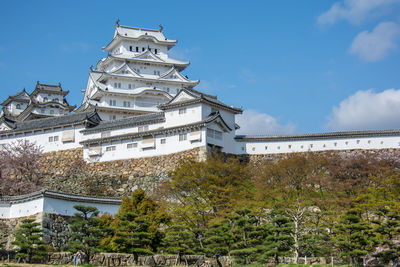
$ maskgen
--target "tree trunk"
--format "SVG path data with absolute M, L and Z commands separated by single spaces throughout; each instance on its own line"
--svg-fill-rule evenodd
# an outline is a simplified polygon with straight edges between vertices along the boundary
M 222 263 L 220 262 L 219 257 L 218 255 L 214 256 L 216 257 L 216 261 L 219 267 L 222 267 Z

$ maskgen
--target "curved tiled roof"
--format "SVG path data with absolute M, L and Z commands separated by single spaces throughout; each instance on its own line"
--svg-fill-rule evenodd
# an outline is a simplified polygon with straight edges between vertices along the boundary
M 132 133 L 112 136 L 100 138 L 85 140 L 79 143 L 85 145 L 90 144 L 94 144 L 105 143 L 113 141 L 127 140 L 137 138 L 144 137 L 142 136 L 157 135 L 166 133 L 177 132 L 192 129 L 194 129 L 205 126 L 210 123 L 216 120 L 220 120 L 223 125 L 229 128 L 223 120 L 220 114 L 218 112 L 212 115 L 211 115 L 204 120 L 194 123 L 177 126 L 166 128 L 157 129 L 148 131 Z
M 304 140 L 308 140 L 312 139 L 313 140 L 339 138 L 354 138 L 388 136 L 400 136 L 400 130 L 373 130 L 369 131 L 351 131 L 335 132 L 321 133 L 305 134 L 283 135 L 236 135 L 235 140 L 240 142 L 255 141 L 253 142 L 262 141 L 289 141 Z
M 206 103 L 212 106 L 213 106 L 233 112 L 236 114 L 238 114 L 242 113 L 242 109 L 231 106 L 229 106 L 218 100 L 216 96 L 213 96 L 206 94 L 201 93 L 193 89 L 184 88 L 176 96 L 167 103 L 166 104 L 162 104 L 158 106 L 161 110 L 165 110 L 173 108 L 181 107 L 197 103 Z M 181 92 L 184 92 L 192 96 L 194 98 L 187 100 L 174 102 L 175 99 L 179 96 Z
M 13 130 L 4 131 L 0 133 L 0 134 L 4 134 L 20 132 L 30 131 L 38 129 L 43 129 L 74 124 L 84 123 L 87 122 L 93 125 L 97 125 L 101 120 L 96 111 L 91 111 L 89 112 L 82 112 L 66 115 L 54 117 L 38 119 L 20 122 L 16 122 Z
M 150 124 L 161 122 L 165 122 L 165 114 L 162 112 L 157 112 L 159 113 L 154 113 L 136 116 L 131 117 L 119 120 L 108 121 L 104 121 L 100 122 L 97 126 L 94 127 L 80 131 L 85 134 L 90 134 L 90 133 L 102 131 L 114 129 L 125 128 L 135 126 L 137 125 Z
M 10 96 L 4 101 L 1 103 L 0 104 L 0 105 L 4 106 L 11 102 L 13 100 L 19 101 L 22 102 L 30 102 L 30 98 L 25 89 L 24 87 L 24 89 L 14 95 Z
M 35 199 L 43 197 L 47 197 L 57 199 L 72 201 L 89 203 L 110 204 L 120 205 L 122 201 L 120 198 L 102 197 L 93 196 L 79 195 L 75 194 L 65 193 L 42 189 L 42 190 L 27 194 L 23 195 L 15 196 L 0 196 L 0 203 L 21 203 Z
M 162 31 L 158 30 L 139 28 L 123 26 L 117 24 L 112 41 L 102 49 L 106 51 L 110 50 L 117 40 L 122 39 L 138 41 L 142 39 L 150 39 L 156 43 L 163 44 L 167 45 L 171 49 L 177 42 L 177 40 L 170 40 L 165 37 Z

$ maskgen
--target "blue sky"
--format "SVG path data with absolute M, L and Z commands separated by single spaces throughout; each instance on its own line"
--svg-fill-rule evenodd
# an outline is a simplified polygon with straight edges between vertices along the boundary
M 107 54 L 100 49 L 111 40 L 117 17 L 122 25 L 157 29 L 159 24 L 164 25 L 164 33 L 169 39 L 179 39 L 177 46 L 171 50 L 171 57 L 190 61 L 191 65 L 183 72 L 193 79 L 201 79 L 200 85 L 196 89 L 215 95 L 228 104 L 242 107 L 246 110 L 238 121 L 242 127 L 241 133 L 264 134 L 306 133 L 332 131 L 400 128 L 400 0 L 351 0 L 329 1 L 314 0 L 302 1 L 124 1 L 5 1 L 0 11 L 0 76 L 1 82 L 0 99 L 4 100 L 9 95 L 14 94 L 23 88 L 32 91 L 36 81 L 47 83 L 61 83 L 64 89 L 70 90 L 68 101 L 79 106 L 82 96 L 81 90 L 85 88 L 90 67 Z

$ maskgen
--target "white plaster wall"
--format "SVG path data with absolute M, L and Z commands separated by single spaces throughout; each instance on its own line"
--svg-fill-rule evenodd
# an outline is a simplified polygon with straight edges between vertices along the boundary
M 141 149 L 141 144 L 142 138 L 138 138 L 131 140 L 127 140 L 109 143 L 105 143 L 101 145 L 102 149 L 102 153 L 100 157 L 90 157 L 88 147 L 84 147 L 84 159 L 89 162 L 100 161 L 108 161 L 124 159 L 137 158 L 149 157 L 170 154 L 187 150 L 199 147 L 205 146 L 206 142 L 205 129 L 204 127 L 201 131 L 201 141 L 192 142 L 188 139 L 183 141 L 179 141 L 179 133 L 159 135 L 155 136 L 155 148 L 145 149 Z M 137 143 L 137 148 L 132 148 L 128 149 L 127 145 L 131 143 Z M 106 151 L 106 147 L 115 146 L 115 151 Z M 165 139 L 165 144 L 161 144 L 161 139 Z M 189 138 L 189 132 L 181 132 L 186 133 Z
M 29 216 L 43 211 L 43 202 L 44 202 L 43 198 L 40 198 L 36 199 L 20 203 L 15 203 L 10 205 L 10 211 L 8 219 L 9 218 L 15 218 Z
M 94 139 L 99 138 L 101 138 L 102 132 L 109 132 L 110 134 L 110 136 L 120 135 L 124 134 L 137 133 L 138 131 L 138 127 L 141 126 L 148 126 L 149 130 L 153 130 L 158 129 L 164 127 L 164 123 L 155 123 L 153 124 L 139 125 L 126 128 L 115 129 L 111 130 L 105 130 L 101 132 L 99 132 L 89 133 L 83 136 L 84 140 Z
M 202 121 L 203 120 L 202 113 L 202 108 L 203 104 L 195 104 L 195 105 L 183 107 L 182 108 L 186 108 L 186 113 L 182 114 L 179 114 L 179 109 L 182 109 L 181 108 L 169 109 L 165 111 L 165 116 L 166 120 L 165 124 L 165 128 L 193 123 Z
M 20 102 L 12 101 L 7 107 L 7 108 L 12 115 L 15 116 L 19 115 L 22 112 L 27 108 L 27 103 L 22 103 L 24 102 L 18 103 Z M 20 105 L 20 109 L 17 109 L 17 105 L 19 104 Z
M 4 203 L 0 204 L 0 219 L 16 218 L 30 216 L 36 214 L 40 212 L 53 213 L 61 215 L 72 216 L 77 212 L 73 207 L 75 205 L 94 206 L 100 211 L 100 215 L 106 212 L 112 214 L 116 214 L 120 206 L 119 204 L 106 204 L 87 202 L 81 202 L 51 198 L 46 196 L 31 200 L 19 203 Z
M 2 219 L 9 218 L 10 216 L 10 210 L 11 204 L 3 203 L 1 203 L 0 206 L 0 218 Z
M 400 148 L 400 136 L 392 136 L 390 137 L 374 137 L 352 138 L 348 138 L 316 140 L 286 141 L 251 142 L 236 142 L 236 154 L 272 154 L 281 153 L 302 152 L 313 151 L 336 150 L 366 149 L 377 149 Z
M 154 54 L 154 49 L 157 49 L 157 56 L 162 56 L 167 55 L 167 47 L 159 44 L 157 44 L 152 41 L 146 41 L 140 40 L 142 41 L 122 41 L 113 51 L 114 54 L 117 51 L 124 54 L 131 53 L 136 55 L 142 52 L 142 47 L 146 50 L 149 46 Z M 137 54 L 136 51 L 136 46 L 140 47 L 139 48 L 139 52 Z M 130 46 L 133 46 L 133 52 L 130 51 Z
M 45 98 L 47 98 L 47 101 L 52 101 L 57 98 L 58 100 L 58 102 L 62 103 L 63 97 L 63 95 L 61 94 L 54 93 L 48 94 L 40 93 L 36 95 L 36 100 L 40 102 L 45 102 L 44 99 Z
M 80 131 L 85 127 L 82 126 L 76 126 L 75 128 L 71 127 L 59 128 L 55 129 L 43 130 L 38 130 L 34 132 L 29 132 L 7 137 L 0 137 L 0 143 L 8 143 L 17 142 L 17 140 L 28 140 L 29 142 L 36 143 L 36 145 L 42 147 L 43 152 L 48 152 L 62 150 L 72 149 L 77 148 L 82 146 L 78 143 L 83 140 L 83 136 Z M 74 142 L 62 142 L 62 136 L 64 131 L 68 130 L 72 130 L 73 129 L 75 134 L 75 138 Z M 49 137 L 53 137 L 58 135 L 58 141 L 49 142 Z
M 85 202 L 81 202 L 66 200 L 57 199 L 48 197 L 45 197 L 44 200 L 43 211 L 47 213 L 52 213 L 69 216 L 73 216 L 77 211 L 73 206 L 78 205 L 91 206 L 95 207 L 100 211 L 100 215 L 106 212 L 112 214 L 112 215 L 117 213 L 120 205 L 110 204 L 105 204 Z

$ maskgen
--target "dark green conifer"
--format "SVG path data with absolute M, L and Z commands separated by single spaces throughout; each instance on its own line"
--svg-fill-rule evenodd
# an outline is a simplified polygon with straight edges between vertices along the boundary
M 222 266 L 221 262 L 219 260 L 219 256 L 225 256 L 229 255 L 230 248 L 232 241 L 232 235 L 229 223 L 230 222 L 224 221 L 218 222 L 211 224 L 205 233 L 204 245 L 204 249 L 205 253 L 208 257 L 215 257 L 218 264 Z
M 292 223 L 288 218 L 283 215 L 281 211 L 275 210 L 270 213 L 270 222 L 265 227 L 265 232 L 267 235 L 264 240 L 262 247 L 262 257 L 265 261 L 265 259 L 273 257 L 275 262 L 275 264 L 279 264 L 279 257 L 286 256 L 290 255 L 292 252 L 294 241 L 292 237 L 293 229 Z
M 248 264 L 252 261 L 256 260 L 259 256 L 259 246 L 262 242 L 264 233 L 263 229 L 259 225 L 259 221 L 256 215 L 249 209 L 245 208 L 236 211 L 229 217 L 232 227 L 232 232 L 233 238 L 232 249 L 230 252 L 231 255 L 235 257 L 237 261 L 241 263 Z
M 349 259 L 351 265 L 358 264 L 362 263 L 362 258 L 368 254 L 368 249 L 373 241 L 372 239 L 370 230 L 368 224 L 362 220 L 359 214 L 356 210 L 347 210 L 341 217 L 339 222 L 335 228 L 334 242 L 340 252 L 340 256 L 344 257 Z
M 96 207 L 77 205 L 73 206 L 78 212 L 73 215 L 75 216 L 71 218 L 70 230 L 70 234 L 69 239 L 67 245 L 67 249 L 72 252 L 76 252 L 80 249 L 85 255 L 85 261 L 87 264 L 92 254 L 100 251 L 99 243 L 103 235 L 102 230 L 98 226 L 99 219 L 98 216 L 99 212 Z
M 23 259 L 23 261 L 30 263 L 33 261 L 42 260 L 46 254 L 46 249 L 43 242 L 42 237 L 42 232 L 40 228 L 40 223 L 36 223 L 34 219 L 23 219 L 20 227 L 16 232 L 15 237 L 15 241 L 11 243 L 19 248 L 15 249 L 17 250 L 16 258 Z

